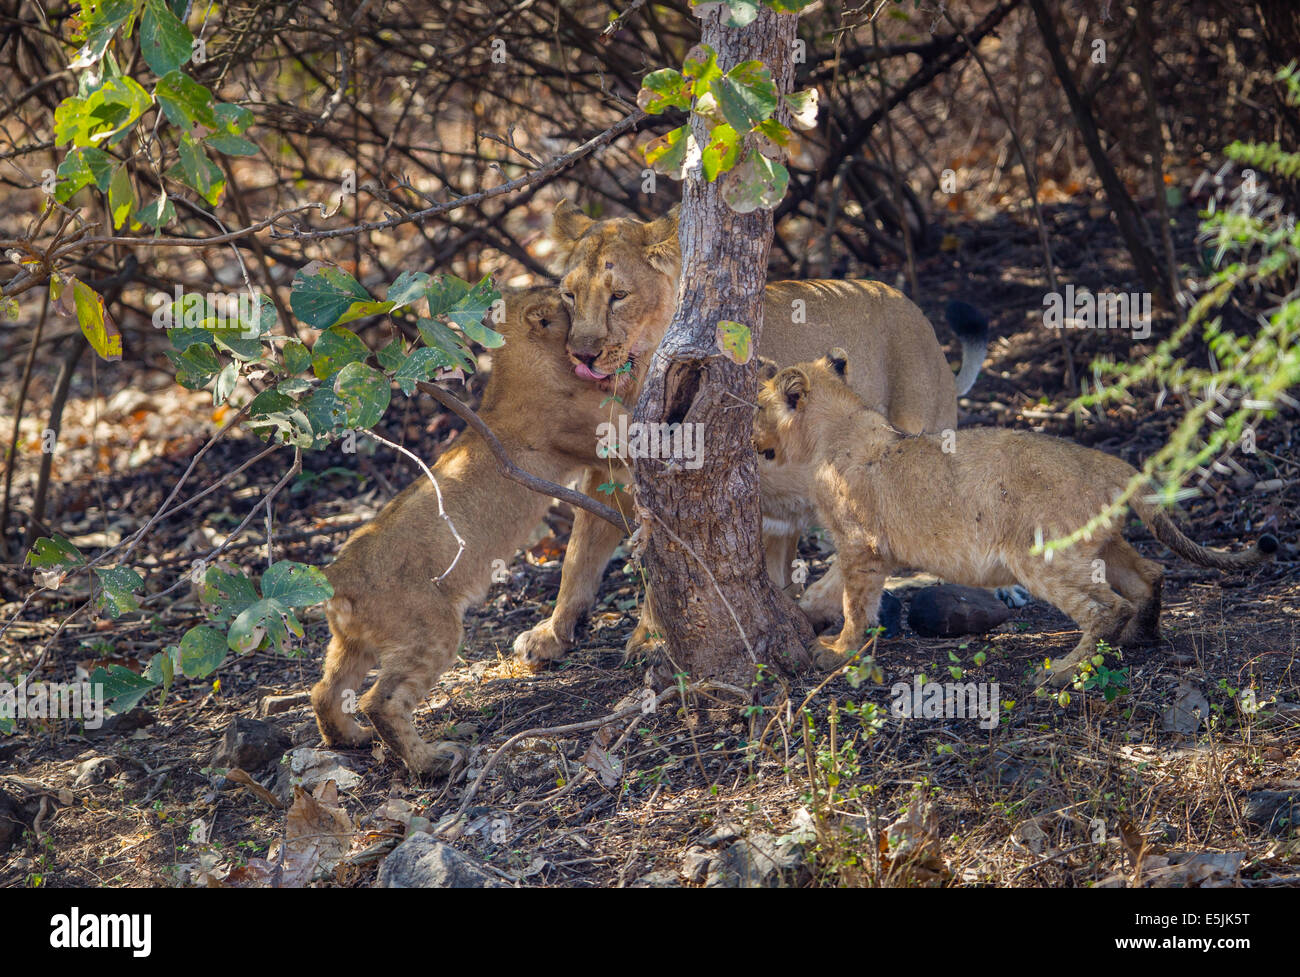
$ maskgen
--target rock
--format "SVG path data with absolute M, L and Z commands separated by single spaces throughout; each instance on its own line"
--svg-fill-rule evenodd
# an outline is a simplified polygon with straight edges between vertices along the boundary
M 104 719 L 101 725 L 95 729 L 86 728 L 86 738 L 92 740 L 97 740 L 118 735 L 126 735 L 154 724 L 156 720 L 153 714 L 145 709 L 136 708 L 125 713 L 115 714 Z
M 761 832 L 739 840 L 713 858 L 709 865 L 706 888 L 779 888 L 792 887 L 807 879 L 808 869 L 801 847 L 788 840 L 780 841 L 775 836 Z
M 680 883 L 675 873 L 664 870 L 649 873 L 639 878 L 632 883 L 632 888 L 681 888 Z
M 298 786 L 310 793 L 326 781 L 333 780 L 340 791 L 347 791 L 361 783 L 361 776 L 349 767 L 344 756 L 330 751 L 310 748 L 296 748 L 283 757 L 278 769 L 274 793 L 283 801 L 289 802 L 293 795 L 293 787 Z
M 380 868 L 376 888 L 491 888 L 506 887 L 502 882 L 482 868 L 471 858 L 450 845 L 435 839 L 427 833 L 417 832 L 410 835 L 386 857 Z
M 1271 834 L 1285 837 L 1300 830 L 1300 791 L 1282 791 L 1262 790 L 1250 793 L 1247 797 L 1243 810 L 1243 817 L 1249 823 L 1262 828 Z
M 714 825 L 713 830 L 709 835 L 700 840 L 699 844 L 706 848 L 715 848 L 739 838 L 744 834 L 739 826 L 729 821 L 723 821 Z
M 912 598 L 909 609 L 908 623 L 912 630 L 924 637 L 954 637 L 963 635 L 984 633 L 1004 623 L 1011 615 L 1010 608 L 988 591 L 954 584 L 943 584 L 919 590 Z
M 1199 689 L 1185 681 L 1179 683 L 1172 703 L 1160 713 L 1161 727 L 1164 731 L 1191 734 L 1196 732 L 1200 726 L 1210 714 L 1209 702 Z
M 215 749 L 211 759 L 211 766 L 221 768 L 237 767 L 252 773 L 279 759 L 292 745 L 290 738 L 276 725 L 256 719 L 237 717 L 228 726 L 222 741 Z
M 258 708 L 258 715 L 264 717 L 276 715 L 310 706 L 310 695 L 306 691 L 287 695 L 264 696 L 260 701 Z
M 73 786 L 77 788 L 84 788 L 102 783 L 117 772 L 117 764 L 111 757 L 94 757 L 77 765 L 74 769 L 74 781 Z
M 710 854 L 697 848 L 686 851 L 680 872 L 682 877 L 689 882 L 698 883 L 705 881 L 712 858 Z

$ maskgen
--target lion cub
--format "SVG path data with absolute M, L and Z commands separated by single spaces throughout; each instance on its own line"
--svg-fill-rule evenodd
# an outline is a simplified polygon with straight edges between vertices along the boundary
M 1106 507 L 1136 472 L 1118 458 L 1050 436 L 993 428 L 962 429 L 950 443 L 937 435 L 904 436 L 862 401 L 845 382 L 847 364 L 844 352 L 836 348 L 821 360 L 778 371 L 760 389 L 754 427 L 754 448 L 768 457 L 811 464 L 815 502 L 824 526 L 833 534 L 844 578 L 843 629 L 835 639 L 822 638 L 815 653 L 821 667 L 833 667 L 860 648 L 867 628 L 874 625 L 885 580 L 896 567 L 913 567 L 964 585 L 995 587 L 1018 583 L 1071 616 L 1084 632 L 1076 648 L 1036 676 L 1059 687 L 1071 681 L 1075 666 L 1095 653 L 1098 640 L 1119 644 L 1157 638 L 1163 567 L 1140 556 L 1123 538 L 1118 525 L 1100 529 L 1088 540 L 1046 558 L 1029 553 L 1036 539 L 1069 535 Z M 1235 570 L 1264 561 L 1278 548 L 1274 537 L 1264 536 L 1248 551 L 1232 554 L 1206 549 L 1186 538 L 1159 508 L 1137 497 L 1129 503 L 1160 541 L 1188 561 L 1222 570 Z
M 495 561 L 509 561 L 547 510 L 551 500 L 500 475 L 487 444 L 473 431 L 463 431 L 432 469 L 440 485 L 443 507 L 467 544 L 448 577 L 437 581 L 457 557 L 458 545 L 441 515 L 433 485 L 422 472 L 367 525 L 353 533 L 325 573 L 335 590 L 325 608 L 332 635 L 326 654 L 323 678 L 312 688 L 311 699 L 325 746 L 361 746 L 377 732 L 414 773 L 426 774 L 451 770 L 460 756 L 450 743 L 431 745 L 419 738 L 411 714 L 453 660 L 461 640 L 463 611 L 486 597 Z M 582 468 L 586 458 L 563 454 L 579 432 L 594 441 L 592 419 L 606 394 L 575 376 L 564 346 L 570 320 L 556 288 L 537 287 L 505 294 L 504 346 L 494 352 L 492 371 L 479 413 L 520 468 L 561 484 Z M 562 406 L 575 420 L 537 428 L 536 412 Z M 380 672 L 369 692 L 355 698 L 370 669 L 377 664 Z M 349 706 L 355 702 L 373 725 L 373 731 L 357 723 Z

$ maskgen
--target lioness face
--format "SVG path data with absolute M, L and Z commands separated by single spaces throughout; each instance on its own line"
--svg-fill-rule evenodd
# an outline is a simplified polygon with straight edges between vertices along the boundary
M 566 349 L 576 375 L 607 390 L 619 386 L 639 358 L 660 343 L 675 308 L 680 259 L 675 214 L 651 223 L 628 218 L 593 221 L 565 201 L 556 208 L 551 232 L 561 263 L 561 293 L 571 320 Z

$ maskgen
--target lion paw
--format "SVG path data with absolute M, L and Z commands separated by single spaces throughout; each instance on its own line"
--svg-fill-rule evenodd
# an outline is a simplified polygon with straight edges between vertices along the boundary
M 517 636 L 513 646 L 515 658 L 526 664 L 537 665 L 543 662 L 562 659 L 573 641 L 563 639 L 556 631 L 553 618 L 549 618 Z
M 448 776 L 463 766 L 467 755 L 463 745 L 449 741 L 444 741 L 433 744 L 424 744 L 405 760 L 407 767 L 415 774 L 426 777 L 437 777 Z
M 1032 599 L 1032 595 L 1022 586 L 1018 584 L 1008 587 L 995 588 L 994 595 L 1008 607 L 1014 610 L 1027 605 Z

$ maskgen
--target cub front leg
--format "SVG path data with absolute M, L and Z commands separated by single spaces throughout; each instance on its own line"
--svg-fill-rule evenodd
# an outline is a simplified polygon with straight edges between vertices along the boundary
M 580 509 L 575 514 L 573 527 L 561 570 L 561 581 L 556 605 L 550 617 L 517 637 L 513 646 L 515 657 L 529 665 L 559 659 L 572 647 L 576 625 L 593 604 L 606 566 L 615 549 L 625 534 L 605 520 Z M 579 489 L 589 496 L 603 500 L 631 518 L 631 497 L 619 489 L 612 497 L 598 492 L 599 486 L 609 480 L 608 470 L 589 468 Z
M 819 667 L 826 669 L 838 667 L 861 648 L 866 631 L 876 625 L 884 585 L 892 569 L 873 547 L 859 546 L 848 548 L 840 546 L 838 559 L 843 587 L 842 603 L 844 624 L 839 634 L 833 638 L 822 637 L 814 649 L 814 658 Z

